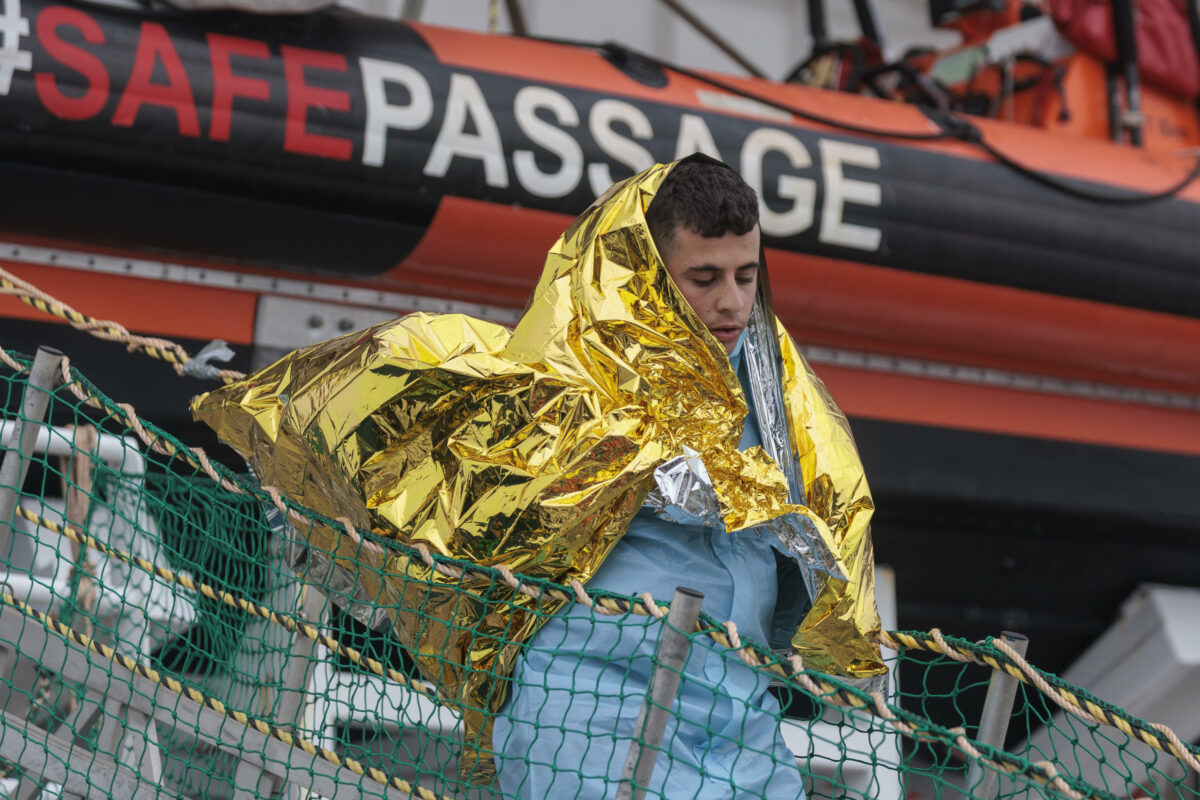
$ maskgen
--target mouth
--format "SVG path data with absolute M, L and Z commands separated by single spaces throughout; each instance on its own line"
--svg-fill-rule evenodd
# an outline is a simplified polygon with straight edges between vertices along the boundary
M 708 328 L 713 336 L 723 343 L 727 343 L 736 342 L 743 330 L 743 326 L 717 326 Z

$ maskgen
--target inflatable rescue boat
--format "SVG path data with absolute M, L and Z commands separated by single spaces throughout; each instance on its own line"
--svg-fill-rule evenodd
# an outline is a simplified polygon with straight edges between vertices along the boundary
M 912 584 L 903 624 L 993 632 L 1027 608 L 1012 599 L 990 605 L 985 593 L 1056 570 L 1034 554 L 1124 575 L 1080 598 L 1072 588 L 1042 585 L 1037 603 L 1052 622 L 1025 625 L 1049 639 L 1041 662 L 1052 669 L 1103 626 L 1132 576 L 1171 581 L 1200 567 L 1196 556 L 1166 557 L 1200 525 L 1193 494 L 1200 472 L 1200 143 L 1193 93 L 1146 82 L 1133 108 L 1113 88 L 1113 66 L 1056 27 L 1062 49 L 1049 58 L 1020 50 L 1037 19 L 974 16 L 963 47 L 865 69 L 854 92 L 681 70 L 618 46 L 585 46 L 379 20 L 335 10 L 297 16 L 130 11 L 41 0 L 3 0 L 0 56 L 0 266 L 92 316 L 183 342 L 190 352 L 219 337 L 239 351 L 238 367 L 258 366 L 288 350 L 412 310 L 461 311 L 509 324 L 518 318 L 548 248 L 573 217 L 613 182 L 650 165 L 702 151 L 736 166 L 762 196 L 762 227 L 778 312 L 854 423 L 877 497 L 880 558 L 912 577 L 936 563 L 949 575 L 927 598 Z M 0 302 L 0 345 L 19 350 L 57 344 L 110 393 L 189 436 L 185 399 L 207 387 L 74 331 L 10 297 Z M 984 580 L 963 566 L 962 546 L 1007 565 Z M 956 580 L 984 599 L 947 604 Z M 1003 44 L 1015 53 L 1006 60 L 988 59 Z

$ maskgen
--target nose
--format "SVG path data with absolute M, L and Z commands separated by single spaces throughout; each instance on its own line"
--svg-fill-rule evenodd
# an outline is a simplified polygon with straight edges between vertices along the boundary
M 722 313 L 735 314 L 744 311 L 746 304 L 746 299 L 734 275 L 723 276 L 720 285 L 720 289 L 715 300 L 715 309 Z

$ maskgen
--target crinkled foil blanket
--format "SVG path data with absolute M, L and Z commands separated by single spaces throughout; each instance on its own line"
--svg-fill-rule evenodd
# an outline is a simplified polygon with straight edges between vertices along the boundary
M 467 316 L 416 314 L 297 351 L 246 379 L 196 398 L 192 411 L 249 461 L 259 478 L 304 506 L 409 544 L 424 543 L 431 551 L 562 583 L 590 579 L 646 499 L 664 516 L 740 529 L 764 524 L 784 541 L 801 567 L 814 602 L 791 642 L 809 668 L 864 679 L 885 672 L 872 638 L 878 629 L 869 525 L 873 505 L 847 422 L 769 310 L 769 293 L 761 293 L 747 344 L 758 372 L 755 392 L 768 448 L 737 450 L 747 406 L 726 354 L 674 287 L 646 228 L 644 212 L 670 166 L 657 166 L 612 189 L 569 227 L 549 253 L 541 279 L 515 331 Z M 499 709 L 518 650 L 555 606 L 517 594 L 501 581 L 470 575 L 454 581 L 415 560 L 316 524 L 307 536 L 307 580 L 326 581 L 332 596 L 366 622 L 388 621 L 423 673 L 463 715 L 467 747 L 460 766 L 474 783 L 491 780 L 490 716 Z

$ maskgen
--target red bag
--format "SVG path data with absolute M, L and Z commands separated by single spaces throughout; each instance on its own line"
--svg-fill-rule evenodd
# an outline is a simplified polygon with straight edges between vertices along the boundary
M 1184 3 L 1194 0 L 1134 0 L 1134 12 L 1139 71 L 1144 82 L 1161 90 L 1190 99 L 1200 96 L 1200 63 L 1192 41 Z M 1110 62 L 1117 58 L 1110 0 L 1049 0 L 1050 13 L 1061 34 L 1081 51 Z

